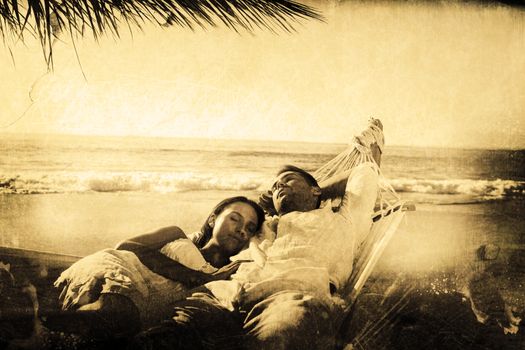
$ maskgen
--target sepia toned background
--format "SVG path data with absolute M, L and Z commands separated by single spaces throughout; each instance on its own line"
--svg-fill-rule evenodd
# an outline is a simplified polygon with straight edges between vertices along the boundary
M 365 127 L 370 116 L 380 118 L 385 128 L 386 147 L 381 168 L 401 196 L 416 202 L 417 212 L 410 213 L 383 257 L 368 287 L 369 296 L 357 310 L 354 332 L 363 348 L 422 348 L 519 349 L 524 343 L 521 328 L 517 335 L 504 335 L 499 326 L 478 324 L 463 293 L 467 277 L 489 265 L 502 265 L 517 284 L 508 286 L 491 274 L 491 291 L 503 294 L 520 314 L 525 307 L 521 268 L 525 229 L 525 10 L 504 5 L 452 2 L 430 3 L 400 2 L 308 1 L 325 15 L 325 21 L 301 21 L 294 33 L 260 31 L 236 33 L 223 27 L 203 29 L 158 28 L 150 24 L 118 39 L 108 36 L 96 41 L 89 37 L 75 40 L 76 51 L 68 36 L 54 42 L 54 70 L 49 73 L 38 42 L 27 36 L 25 45 L 7 40 L 7 49 L 0 51 L 0 230 L 0 245 L 84 256 L 115 244 L 124 238 L 175 224 L 188 233 L 198 230 L 213 205 L 223 198 L 240 193 L 254 197 L 267 186 L 277 168 L 289 162 L 313 171 L 344 149 L 353 136 Z M 399 288 L 403 302 L 391 309 L 373 310 L 375 292 L 384 292 L 388 287 Z M 479 246 L 496 246 L 497 255 L 486 261 L 479 254 Z M 427 328 L 442 330 L 429 335 Z

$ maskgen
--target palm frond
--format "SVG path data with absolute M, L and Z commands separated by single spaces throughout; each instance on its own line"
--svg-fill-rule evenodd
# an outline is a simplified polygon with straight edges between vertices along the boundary
M 90 31 L 95 39 L 104 34 L 109 33 L 118 37 L 121 24 L 127 24 L 128 28 L 141 28 L 143 24 L 150 22 L 163 26 L 179 25 L 188 28 L 214 26 L 220 23 L 233 30 L 240 28 L 251 32 L 255 27 L 273 30 L 279 28 L 291 32 L 298 20 L 305 19 L 322 20 L 322 16 L 312 8 L 292 0 L 27 0 L 23 1 L 11 0 L 0 0 L 0 32 L 4 40 L 7 36 L 21 41 L 27 33 L 36 36 L 40 41 L 48 64 L 52 65 L 52 47 L 53 39 L 62 32 L 68 32 L 73 36 L 83 36 Z

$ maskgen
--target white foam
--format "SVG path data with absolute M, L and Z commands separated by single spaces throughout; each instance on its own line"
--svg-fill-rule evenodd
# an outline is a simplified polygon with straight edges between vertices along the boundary
M 94 191 L 99 192 L 151 192 L 164 193 L 197 190 L 257 190 L 264 180 L 260 175 L 252 174 L 199 174 L 189 172 L 179 173 L 170 173 L 132 172 L 128 173 L 116 172 L 58 173 L 26 173 L 22 175 L 0 175 L 0 193 L 32 194 L 45 193 L 68 193 Z
M 389 181 L 390 183 L 397 192 L 409 192 L 431 194 L 458 195 L 467 195 L 479 198 L 494 199 L 509 196 L 519 196 L 525 194 L 525 182 L 498 179 L 494 180 L 450 179 L 446 180 L 394 179 Z
M 181 172 L 168 173 L 164 172 L 62 172 L 48 173 L 28 172 L 21 175 L 0 175 L 0 193 L 28 194 L 49 193 L 102 192 L 142 192 L 165 193 L 188 191 L 223 190 L 241 191 L 262 190 L 271 182 L 272 174 L 240 173 L 227 173 L 217 174 L 213 173 Z M 400 178 L 388 180 L 397 192 L 403 192 L 427 194 L 460 195 L 465 195 L 478 199 L 486 200 L 525 195 L 525 182 L 498 179 L 494 180 L 451 179 L 447 180 L 429 180 Z

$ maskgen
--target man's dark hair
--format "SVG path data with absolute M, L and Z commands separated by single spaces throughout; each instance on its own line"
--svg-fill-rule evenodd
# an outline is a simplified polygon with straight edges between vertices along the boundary
M 278 171 L 276 175 L 278 176 L 283 173 L 288 172 L 292 172 L 297 173 L 303 177 L 310 186 L 312 186 L 319 187 L 318 183 L 314 177 L 309 173 L 303 169 L 292 165 L 285 165 Z
M 285 165 L 277 172 L 276 177 L 285 172 L 293 172 L 297 173 L 302 176 L 309 185 L 319 187 L 318 183 L 312 175 L 303 169 L 292 165 Z M 277 211 L 273 203 L 272 194 L 272 190 L 268 190 L 267 192 L 263 193 L 259 196 L 258 204 L 262 207 L 267 214 L 271 216 L 277 215 Z M 319 207 L 321 202 L 321 195 L 318 199 L 317 207 Z

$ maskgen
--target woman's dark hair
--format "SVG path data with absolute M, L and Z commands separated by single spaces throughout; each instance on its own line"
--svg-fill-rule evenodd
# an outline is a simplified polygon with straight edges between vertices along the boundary
M 248 204 L 255 210 L 257 217 L 257 225 L 256 230 L 258 231 L 261 227 L 265 219 L 265 215 L 263 209 L 255 202 L 243 196 L 237 196 L 224 199 L 215 206 L 210 214 L 205 221 L 199 233 L 193 237 L 193 241 L 198 248 L 204 247 L 211 238 L 213 229 L 210 225 L 209 222 L 212 215 L 219 215 L 228 205 L 239 202 Z

